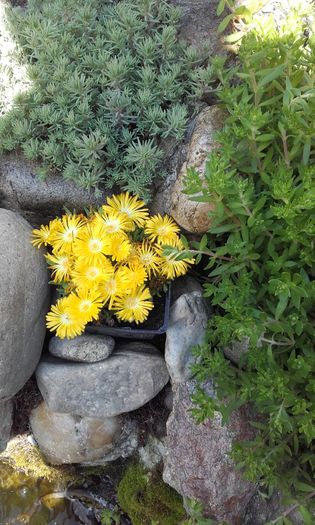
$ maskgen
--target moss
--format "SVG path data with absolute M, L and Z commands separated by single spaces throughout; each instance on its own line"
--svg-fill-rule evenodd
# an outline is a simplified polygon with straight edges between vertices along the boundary
M 28 481 L 41 479 L 58 486 L 66 486 L 70 481 L 74 481 L 77 477 L 75 471 L 72 467 L 66 466 L 56 467 L 48 465 L 43 458 L 37 446 L 29 442 L 25 435 L 19 435 L 10 441 L 5 451 L 0 455 L 1 471 L 3 471 L 5 464 L 13 469 L 17 473 L 19 478 L 22 472 L 30 480 Z M 0 488 L 2 483 L 8 487 L 11 479 L 13 486 L 17 481 L 14 476 L 12 479 L 7 476 L 0 476 Z
M 127 513 L 132 521 L 133 525 L 150 525 L 153 523 L 157 525 L 179 525 L 185 516 L 182 499 L 173 489 L 164 483 L 158 473 L 148 473 L 141 465 L 131 464 L 127 469 L 118 487 L 118 501 L 123 511 Z

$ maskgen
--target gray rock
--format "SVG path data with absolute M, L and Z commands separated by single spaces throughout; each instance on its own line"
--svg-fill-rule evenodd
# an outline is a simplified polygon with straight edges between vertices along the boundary
M 96 206 L 100 205 L 104 202 L 105 194 L 96 197 L 94 192 L 86 190 L 81 187 L 57 174 L 49 174 L 44 181 L 40 180 L 36 175 L 39 165 L 28 160 L 18 152 L 0 157 L 0 177 L 1 181 L 0 204 L 2 207 L 20 212 L 32 225 L 38 225 L 44 222 L 46 223 L 57 215 L 64 213 L 64 207 L 72 210 L 81 211 L 86 207 L 91 205 Z
M 205 107 L 197 116 L 194 122 L 191 135 L 186 145 L 183 146 L 181 154 L 178 159 L 178 163 L 171 169 L 168 175 L 162 182 L 156 193 L 152 203 L 151 208 L 154 213 L 168 214 L 172 216 L 178 224 L 188 232 L 201 234 L 207 232 L 211 224 L 211 220 L 208 213 L 214 210 L 214 204 L 210 202 L 195 202 L 190 200 L 189 196 L 183 193 L 184 187 L 184 180 L 186 176 L 188 167 L 195 168 L 200 175 L 202 180 L 204 177 L 206 162 L 210 152 L 218 146 L 215 136 L 216 132 L 222 129 L 225 118 L 225 114 L 219 106 L 215 105 L 209 107 Z
M 133 449 L 126 442 L 128 437 L 130 442 L 131 427 L 129 422 L 124 422 L 121 417 L 95 418 L 78 416 L 70 414 L 58 413 L 50 410 L 44 402 L 31 412 L 30 420 L 32 431 L 41 451 L 48 462 L 55 465 L 71 463 L 90 464 L 97 465 L 112 461 L 122 456 L 127 457 Z
M 9 439 L 11 430 L 12 422 L 12 418 L 13 408 L 11 400 L 7 401 L 0 402 L 0 452 L 6 449 L 6 446 Z
M 204 507 L 205 515 L 219 521 L 225 521 L 230 525 L 242 525 L 247 505 L 255 492 L 256 487 L 243 479 L 240 471 L 235 466 L 228 456 L 233 441 L 252 439 L 254 432 L 248 422 L 251 416 L 247 408 L 243 408 L 234 412 L 228 424 L 223 426 L 220 414 L 216 414 L 214 418 L 198 425 L 188 411 L 193 407 L 190 396 L 194 389 L 194 384 L 190 382 L 174 385 L 174 407 L 167 423 L 166 452 L 164 459 L 164 465 L 163 480 L 184 497 L 201 501 Z
M 141 462 L 147 470 L 154 470 L 158 465 L 162 463 L 166 451 L 165 444 L 165 439 L 161 439 L 161 440 L 154 436 L 150 435 L 145 446 L 140 448 L 138 452 L 139 452 L 139 457 Z
M 1 321 L 0 332 L 0 401 L 10 399 L 20 390 L 33 373 L 39 361 L 46 331 L 45 322 L 45 315 L 49 306 L 49 277 L 46 263 L 42 252 L 32 246 L 31 241 L 31 226 L 17 214 L 7 210 L 0 209 L 0 278 L 0 317 Z
M 120 345 L 108 359 L 95 363 L 73 363 L 62 361 L 52 358 L 45 358 L 40 364 L 37 370 L 37 380 L 39 388 L 50 410 L 90 417 L 109 417 L 134 410 L 142 406 L 158 394 L 168 381 L 169 377 L 163 356 L 153 345 L 146 343 L 134 342 Z
M 232 342 L 229 347 L 224 347 L 223 350 L 225 357 L 231 361 L 236 364 L 239 364 L 242 356 L 248 352 L 249 348 L 249 338 L 247 337 L 240 341 L 232 341 Z
M 185 275 L 176 279 L 171 286 L 171 303 L 173 304 L 181 295 L 186 294 L 192 292 L 197 292 L 202 296 L 203 289 L 200 283 L 194 278 L 189 275 Z
M 195 291 L 180 296 L 171 307 L 169 325 L 166 334 L 165 355 L 165 359 L 172 383 L 179 383 L 188 379 L 191 374 L 190 367 L 193 362 L 192 349 L 194 345 L 203 344 L 205 337 L 205 333 L 208 317 L 207 309 L 205 301 L 200 291 Z
M 93 335 L 85 334 L 70 340 L 66 339 L 62 340 L 57 337 L 52 338 L 49 343 L 49 352 L 56 357 L 75 362 L 84 362 L 91 363 L 103 360 L 109 357 L 114 349 L 115 343 L 114 339 L 109 336 Z

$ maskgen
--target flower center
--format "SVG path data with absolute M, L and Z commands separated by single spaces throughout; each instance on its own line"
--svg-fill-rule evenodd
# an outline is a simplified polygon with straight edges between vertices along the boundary
M 89 244 L 88 244 L 90 252 L 94 253 L 98 253 L 101 251 L 102 247 L 102 242 L 98 239 L 90 239 Z
M 81 302 L 79 306 L 80 311 L 85 312 L 86 312 L 90 310 L 92 304 L 91 301 L 87 300 L 85 300 Z
M 99 274 L 99 270 L 97 268 L 93 267 L 92 267 L 90 268 L 89 268 L 86 275 L 87 275 L 87 278 L 92 280 L 96 278 Z
M 136 297 L 130 297 L 126 299 L 126 308 L 134 310 L 135 309 L 139 307 L 140 303 L 139 299 Z

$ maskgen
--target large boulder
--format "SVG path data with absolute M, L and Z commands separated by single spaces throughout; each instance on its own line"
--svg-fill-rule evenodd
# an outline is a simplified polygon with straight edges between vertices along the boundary
M 11 401 L 4 401 L 0 403 L 0 453 L 5 449 L 10 436 L 10 434 L 12 423 L 12 413 L 13 409 Z
M 33 225 L 38 225 L 63 213 L 65 207 L 71 210 L 82 211 L 85 207 L 101 205 L 104 202 L 105 194 L 100 194 L 97 198 L 93 190 L 89 191 L 77 185 L 72 181 L 66 180 L 60 175 L 51 172 L 43 181 L 36 174 L 39 168 L 38 164 L 27 160 L 24 156 L 19 153 L 11 153 L 0 158 L 0 178 L 1 182 L 0 201 L 0 206 L 9 209 L 17 211 Z
M 126 457 L 133 452 L 137 444 L 137 437 L 133 424 L 129 421 L 124 421 L 119 417 L 98 418 L 82 417 L 71 414 L 56 413 L 48 408 L 44 401 L 31 412 L 30 420 L 32 431 L 41 451 L 49 463 L 55 464 L 79 463 L 85 465 L 99 465 L 122 457 Z M 131 438 L 135 443 L 131 446 Z
M 178 298 L 173 304 L 170 310 L 170 316 L 168 328 L 166 333 L 165 358 L 172 384 L 186 381 L 191 375 L 191 371 L 190 367 L 193 362 L 192 347 L 204 343 L 207 323 L 209 314 L 205 300 L 202 295 L 202 290 L 197 290 L 182 294 Z
M 49 278 L 46 263 L 42 252 L 32 246 L 31 241 L 31 226 L 17 214 L 8 210 L 0 209 L 0 317 L 1 321 L 0 332 L 0 401 L 5 400 L 14 396 L 23 386 L 33 373 L 40 358 L 46 330 L 45 325 L 45 315 L 49 306 Z
M 164 460 L 164 468 L 163 479 L 183 496 L 201 501 L 204 507 L 205 515 L 220 522 L 225 520 L 228 525 L 242 525 L 247 505 L 255 492 L 255 486 L 244 480 L 240 471 L 235 466 L 228 455 L 234 440 L 245 440 L 253 438 L 253 430 L 248 423 L 250 416 L 246 407 L 234 412 L 226 426 L 222 425 L 221 415 L 216 414 L 214 418 L 197 425 L 189 411 L 193 406 L 190 397 L 194 390 L 195 386 L 193 382 L 181 383 L 173 386 L 174 396 L 173 410 L 167 422 L 166 453 Z M 208 390 L 210 395 L 215 395 L 210 383 Z
M 95 363 L 72 363 L 52 358 L 45 358 L 40 364 L 37 370 L 37 380 L 39 388 L 50 410 L 74 414 L 81 416 L 102 418 L 115 416 L 122 413 L 132 411 L 142 406 L 157 395 L 168 382 L 169 377 L 164 359 L 158 350 L 153 345 L 146 343 L 134 342 L 120 345 L 106 360 Z
M 49 342 L 49 352 L 56 357 L 75 362 L 84 362 L 91 363 L 103 360 L 110 356 L 115 346 L 115 341 L 112 337 L 108 336 L 84 334 L 69 340 L 70 339 L 61 339 L 57 337 L 52 337 Z
M 188 168 L 195 168 L 202 178 L 204 177 L 206 162 L 208 156 L 211 151 L 218 146 L 215 137 L 216 132 L 222 129 L 223 123 L 225 118 L 225 114 L 219 106 L 215 105 L 214 106 L 206 107 L 199 113 L 195 120 L 190 138 L 187 144 L 183 147 L 183 151 L 178 163 L 162 183 L 153 200 L 151 208 L 156 213 L 167 213 L 172 216 L 178 224 L 188 232 L 200 234 L 206 232 L 212 224 L 208 213 L 214 210 L 214 204 L 210 202 L 207 203 L 191 201 L 188 196 L 183 193 L 184 187 L 184 180 L 186 176 Z

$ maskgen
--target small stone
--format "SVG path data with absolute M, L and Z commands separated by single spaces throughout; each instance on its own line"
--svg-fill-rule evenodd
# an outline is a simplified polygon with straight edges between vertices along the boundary
M 197 291 L 181 295 L 172 306 L 170 312 L 169 326 L 166 333 L 165 356 L 166 364 L 173 384 L 187 380 L 191 375 L 190 367 L 193 362 L 192 347 L 204 342 L 208 316 L 206 304 L 201 292 Z
M 165 362 L 161 353 L 151 344 L 144 342 L 133 342 L 119 345 L 112 355 L 105 360 L 94 363 L 72 363 L 49 357 L 44 358 L 37 369 L 36 375 L 39 388 L 50 410 L 58 412 L 75 414 L 80 416 L 104 418 L 135 410 L 145 404 L 158 394 L 166 384 L 169 378 Z
M 249 337 L 245 337 L 242 341 L 233 341 L 230 345 L 223 348 L 223 352 L 226 358 L 233 362 L 235 364 L 239 364 L 242 357 L 245 354 L 249 351 Z
M 161 440 L 154 436 L 150 435 L 145 446 L 139 449 L 139 457 L 141 462 L 146 469 L 151 471 L 155 469 L 158 465 L 162 463 L 166 450 L 164 439 Z
M 72 463 L 100 465 L 118 458 L 131 451 L 126 446 L 127 434 L 130 438 L 130 422 L 124 422 L 122 418 L 118 417 L 98 418 L 82 417 L 71 414 L 59 413 L 50 410 L 44 402 L 31 412 L 30 420 L 32 431 L 41 451 L 49 463 L 54 465 Z
M 109 336 L 93 335 L 85 334 L 69 340 L 65 339 L 62 340 L 57 337 L 53 337 L 49 342 L 49 352 L 56 357 L 75 362 L 84 362 L 91 363 L 101 361 L 109 357 L 114 349 L 115 343 L 114 339 Z
M 13 408 L 11 400 L 5 401 L 0 402 L 0 452 L 6 449 L 7 443 L 9 439 L 11 430 L 12 422 L 12 418 Z

